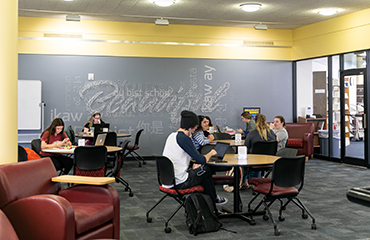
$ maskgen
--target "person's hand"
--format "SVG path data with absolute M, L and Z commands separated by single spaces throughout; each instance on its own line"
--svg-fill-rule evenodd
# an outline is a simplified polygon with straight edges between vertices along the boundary
M 213 141 L 214 140 L 214 136 L 211 134 L 208 135 L 208 140 L 211 141 Z
M 212 154 L 210 155 L 213 156 L 217 155 L 217 151 L 213 149 L 208 153 Z
M 194 163 L 192 167 L 192 169 L 195 169 L 200 167 L 201 165 L 202 164 L 198 164 Z
M 244 130 L 240 129 L 235 130 L 239 133 L 243 133 L 243 131 Z
M 269 126 L 272 131 L 274 128 L 274 123 L 270 123 L 270 124 Z

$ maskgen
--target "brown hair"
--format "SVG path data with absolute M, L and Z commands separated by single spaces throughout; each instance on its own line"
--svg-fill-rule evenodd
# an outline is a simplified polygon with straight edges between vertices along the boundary
M 51 135 L 55 134 L 56 130 L 56 127 L 59 126 L 63 126 L 63 129 L 61 133 L 64 137 L 64 123 L 62 119 L 60 118 L 55 118 L 52 122 L 50 126 L 42 132 L 41 136 L 41 138 L 43 134 L 47 131 L 49 132 L 49 135 L 47 139 L 47 143 L 49 142 L 50 138 Z
M 285 118 L 282 116 L 279 115 L 274 117 L 280 119 L 280 122 L 283 123 L 283 127 L 285 127 Z
M 244 118 L 247 119 L 252 119 L 252 114 L 251 116 L 250 112 L 244 112 L 240 115 Z
M 261 138 L 267 141 L 267 132 L 270 131 L 269 126 L 266 121 L 266 119 L 265 115 L 261 114 L 257 114 L 255 118 L 256 128 L 257 132 L 258 131 Z

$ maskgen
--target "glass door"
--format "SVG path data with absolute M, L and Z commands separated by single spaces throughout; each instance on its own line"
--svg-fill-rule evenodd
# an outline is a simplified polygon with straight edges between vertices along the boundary
M 341 116 L 340 121 L 341 150 L 342 162 L 352 164 L 363 166 L 367 166 L 368 164 L 365 157 L 367 154 L 368 149 L 366 148 L 365 129 L 366 126 L 365 121 L 365 90 L 364 86 L 365 80 L 365 69 L 354 69 L 350 70 L 345 70 L 341 72 L 340 81 L 340 112 Z

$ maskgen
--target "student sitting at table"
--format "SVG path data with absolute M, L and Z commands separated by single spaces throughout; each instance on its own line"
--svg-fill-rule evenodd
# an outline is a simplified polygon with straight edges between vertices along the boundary
M 227 199 L 218 196 L 214 186 L 211 172 L 209 168 L 206 164 L 210 159 L 210 158 L 218 153 L 213 149 L 205 155 L 203 156 L 197 151 L 191 139 L 191 137 L 198 124 L 198 118 L 196 114 L 190 111 L 185 110 L 181 112 L 181 122 L 180 127 L 177 131 L 170 134 L 166 140 L 163 152 L 163 156 L 165 156 L 171 160 L 174 166 L 175 177 L 176 185 L 181 189 L 189 188 L 200 184 L 204 189 L 204 193 L 210 196 L 214 203 L 219 205 L 227 203 Z M 188 169 L 191 157 L 195 162 L 192 169 Z
M 256 129 L 250 132 L 247 136 L 245 140 L 244 145 L 247 146 L 248 152 L 249 153 L 253 153 L 253 146 L 256 142 L 263 141 L 276 141 L 276 137 L 275 133 L 271 130 L 270 129 L 268 124 L 267 124 L 265 115 L 261 114 L 257 114 L 255 118 L 256 128 Z M 252 172 L 249 177 L 251 178 L 256 177 L 260 177 L 260 172 Z M 250 186 L 248 183 L 248 177 L 246 174 L 245 179 L 245 185 L 248 189 Z
M 239 133 L 243 134 L 243 132 L 245 136 L 247 136 L 249 132 L 254 131 L 256 127 L 255 122 L 252 118 L 252 115 L 248 112 L 243 112 L 241 115 L 241 120 L 246 123 L 246 129 L 245 131 L 241 129 L 239 129 L 235 130 Z
M 270 123 L 270 129 L 275 133 L 276 137 L 276 141 L 278 142 L 277 151 L 278 151 L 286 147 L 286 144 L 289 137 L 288 133 L 285 128 L 285 118 L 282 116 L 275 116 L 274 121 L 273 123 Z
M 194 144 L 195 148 L 200 150 L 201 147 L 207 144 L 209 144 L 209 142 L 214 140 L 214 136 L 207 131 L 209 126 L 209 122 L 210 122 L 205 116 L 199 115 L 198 118 L 200 124 L 194 132 L 192 136 L 192 140 Z M 208 136 L 206 138 L 205 133 L 206 131 L 208 134 Z
M 57 171 L 60 170 L 63 172 L 60 174 L 68 174 L 73 164 L 73 160 L 69 157 L 59 154 L 49 153 L 43 152 L 43 150 L 58 147 L 72 145 L 67 135 L 64 130 L 64 123 L 61 118 L 57 118 L 52 121 L 50 126 L 41 134 L 41 148 L 40 155 L 43 157 L 50 157 Z
M 209 131 L 209 127 L 213 127 L 212 121 L 211 120 L 209 116 L 205 116 L 203 117 L 209 121 L 207 128 L 207 130 L 203 130 L 203 132 L 205 136 L 205 137 L 209 138 L 208 137 L 211 133 Z
M 99 112 L 95 112 L 97 113 L 94 113 L 88 121 L 84 124 L 84 128 L 83 132 L 90 132 L 91 127 L 94 127 L 94 124 L 103 124 L 104 122 L 101 118 L 101 114 Z

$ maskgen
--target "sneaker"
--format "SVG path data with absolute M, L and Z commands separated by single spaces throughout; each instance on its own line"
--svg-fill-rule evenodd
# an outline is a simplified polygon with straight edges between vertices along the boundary
M 218 195 L 217 194 L 216 201 L 216 205 L 222 205 L 227 203 L 228 201 L 228 199 L 226 198 L 221 197 Z

